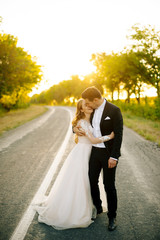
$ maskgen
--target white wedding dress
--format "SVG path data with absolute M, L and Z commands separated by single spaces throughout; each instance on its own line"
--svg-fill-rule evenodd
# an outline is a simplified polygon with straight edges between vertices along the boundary
M 86 136 L 78 137 L 78 142 L 68 156 L 52 188 L 50 193 L 45 202 L 36 205 L 35 208 L 39 215 L 37 220 L 53 227 L 54 228 L 59 230 L 71 228 L 81 228 L 88 227 L 93 221 L 90 219 L 96 217 L 96 211 L 93 205 L 90 191 L 90 187 L 88 175 L 88 164 L 92 145 Z M 85 131 L 93 131 L 91 126 L 88 122 L 84 120 L 80 120 L 79 123 Z

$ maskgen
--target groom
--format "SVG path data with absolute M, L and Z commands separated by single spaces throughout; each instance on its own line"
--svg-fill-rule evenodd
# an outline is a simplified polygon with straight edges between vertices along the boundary
M 104 187 L 106 192 L 108 207 L 108 217 L 109 219 L 108 230 L 111 231 L 115 230 L 116 226 L 117 197 L 117 194 L 115 184 L 115 177 L 118 160 L 120 156 L 120 150 L 122 141 L 123 127 L 123 121 L 120 109 L 116 106 L 108 102 L 106 99 L 102 98 L 100 91 L 94 87 L 89 87 L 82 93 L 82 97 L 85 101 L 86 105 L 95 110 L 91 117 L 91 122 L 93 129 L 93 135 L 96 137 L 100 137 L 105 135 L 109 135 L 113 131 L 115 135 L 114 139 L 106 142 L 97 144 L 93 144 L 89 164 L 89 176 L 91 188 L 91 193 L 93 202 L 97 209 L 97 214 L 103 213 L 102 206 L 102 202 L 100 198 L 100 193 L 98 185 L 98 180 L 102 168 L 103 170 L 103 179 Z M 85 134 L 78 128 L 73 130 L 79 135 Z

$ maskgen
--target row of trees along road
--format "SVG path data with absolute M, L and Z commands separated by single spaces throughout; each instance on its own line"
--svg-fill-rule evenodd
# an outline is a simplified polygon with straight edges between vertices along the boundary
M 70 80 L 63 81 L 38 95 L 34 95 L 31 100 L 33 102 L 49 104 L 47 103 L 68 103 L 71 98 L 73 101 L 81 96 L 81 92 L 87 87 L 93 85 L 97 86 L 102 92 L 106 91 L 111 93 L 113 99 L 115 90 L 118 92 L 118 97 L 119 99 L 120 92 L 125 90 L 127 93 L 127 101 L 130 102 L 130 96 L 134 93 L 138 103 L 140 103 L 140 99 L 143 89 L 144 83 L 151 85 L 157 90 L 157 98 L 160 103 L 160 32 L 157 32 L 154 27 L 148 25 L 147 27 L 136 24 L 131 28 L 129 37 L 131 44 L 124 48 L 122 52 L 116 53 L 112 52 L 111 54 L 101 53 L 92 54 L 91 59 L 92 63 L 96 66 L 96 71 L 84 77 L 83 82 L 78 75 L 72 76 Z M 17 38 L 9 34 L 0 33 L 0 103 L 5 109 L 10 109 L 16 106 L 20 106 L 20 103 L 24 104 L 26 98 L 28 98 L 28 93 L 31 92 L 33 87 L 42 80 L 43 74 L 42 76 L 41 66 L 36 63 L 36 59 L 32 57 L 20 47 L 17 46 Z
M 36 59 L 31 57 L 27 52 L 23 50 L 23 48 L 17 46 L 17 38 L 9 34 L 0 33 L 0 103 L 4 108 L 9 109 L 20 106 L 20 104 L 24 106 L 25 101 L 28 97 L 28 93 L 32 91 L 33 86 L 42 80 L 42 75 L 41 66 L 36 64 Z
M 140 97 L 141 89 L 144 83 L 150 84 L 157 89 L 157 96 L 160 97 L 160 60 L 159 56 L 160 52 L 160 37 L 159 33 L 160 32 L 156 33 L 155 29 L 150 26 L 148 28 L 144 26 L 141 30 L 138 25 L 132 26 L 132 34 L 128 37 L 135 43 L 130 46 L 126 48 L 120 53 L 113 53 L 110 55 L 105 54 L 107 53 L 95 54 L 92 55 L 92 60 L 97 69 L 97 74 L 100 83 L 106 85 L 104 86 L 112 92 L 112 100 L 113 98 L 113 94 L 116 89 L 120 93 L 120 87 L 123 87 L 127 92 L 128 97 L 127 98 L 129 103 L 131 94 L 134 93 L 139 103 L 140 101 Z
M 39 95 L 32 96 L 32 102 L 50 103 L 53 101 L 57 103 L 67 102 L 67 99 L 75 98 L 76 99 L 80 97 L 83 90 L 90 85 L 94 85 L 98 87 L 102 92 L 106 90 L 111 93 L 113 101 L 114 92 L 117 91 L 119 97 L 121 89 L 122 90 L 127 92 L 127 97 L 126 101 L 130 102 L 130 96 L 134 93 L 138 103 L 140 103 L 140 98 L 143 88 L 144 83 L 151 85 L 157 90 L 157 98 L 160 99 L 160 34 L 156 31 L 154 27 L 149 26 L 142 26 L 137 24 L 132 27 L 130 31 L 132 33 L 127 37 L 130 41 L 130 45 L 124 48 L 122 52 L 116 53 L 112 52 L 111 54 L 103 53 L 92 54 L 91 60 L 96 67 L 96 71 L 89 75 L 85 76 L 83 82 L 78 75 L 72 76 L 70 80 L 66 81 L 63 81 L 58 84 L 53 86 L 48 90 L 43 92 Z

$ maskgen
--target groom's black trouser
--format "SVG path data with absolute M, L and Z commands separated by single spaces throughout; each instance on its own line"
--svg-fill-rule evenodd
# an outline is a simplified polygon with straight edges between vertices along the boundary
M 105 148 L 100 148 L 92 147 L 92 149 L 89 164 L 89 176 L 91 189 L 91 193 L 94 205 L 95 205 L 97 209 L 101 209 L 101 204 L 102 202 L 100 198 L 100 193 L 98 185 L 98 181 L 101 170 L 102 168 L 103 170 L 103 182 L 106 193 L 108 206 L 108 217 L 110 218 L 114 218 L 116 217 L 117 205 L 117 194 L 115 186 L 115 179 L 116 167 L 112 168 L 108 168 L 108 161 L 109 157 L 110 157 L 107 149 Z

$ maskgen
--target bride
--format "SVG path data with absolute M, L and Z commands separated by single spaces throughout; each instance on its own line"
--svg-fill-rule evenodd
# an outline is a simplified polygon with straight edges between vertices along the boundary
M 93 205 L 90 191 L 90 187 L 88 175 L 88 163 L 91 151 L 92 143 L 98 143 L 110 140 L 115 136 L 113 132 L 109 135 L 98 138 L 95 138 L 92 134 L 92 128 L 90 124 L 90 114 L 94 111 L 85 105 L 85 100 L 80 99 L 77 104 L 77 108 L 75 117 L 72 123 L 74 127 L 77 125 L 81 127 L 85 133 L 85 136 L 76 136 L 77 138 L 76 142 L 78 142 L 68 156 L 52 188 L 50 193 L 45 202 L 36 205 L 35 208 L 39 215 L 37 220 L 53 227 L 54 228 L 59 230 L 71 228 L 82 228 L 87 227 L 93 222 L 91 219 L 96 217 L 96 210 Z

